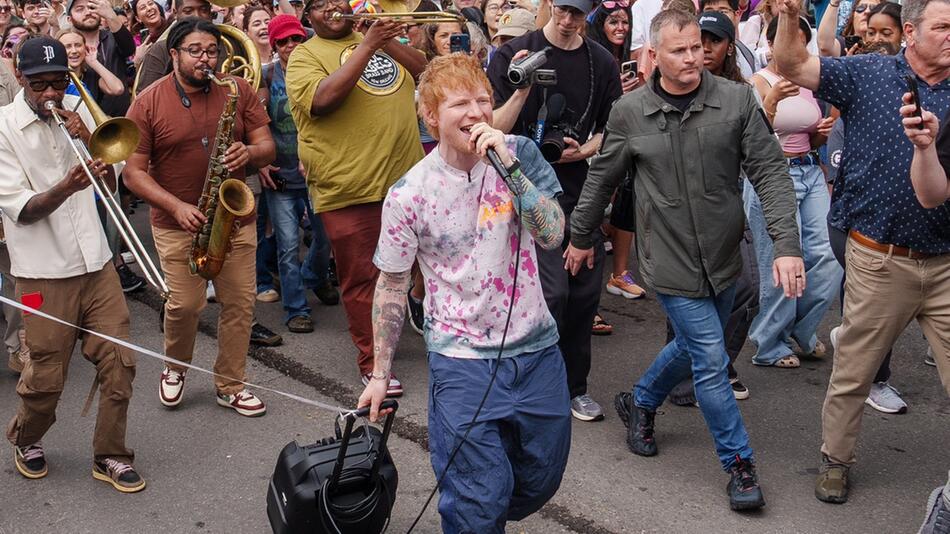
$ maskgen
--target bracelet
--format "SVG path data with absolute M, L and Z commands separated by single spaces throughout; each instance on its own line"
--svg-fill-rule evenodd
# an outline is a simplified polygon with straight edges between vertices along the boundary
M 837 3 L 833 2 L 829 2 L 829 6 L 832 7 L 837 8 L 840 6 L 840 2 Z
M 389 378 L 389 374 L 387 373 L 382 376 L 376 376 L 378 375 L 374 371 L 371 375 L 371 379 L 380 380 L 388 380 Z

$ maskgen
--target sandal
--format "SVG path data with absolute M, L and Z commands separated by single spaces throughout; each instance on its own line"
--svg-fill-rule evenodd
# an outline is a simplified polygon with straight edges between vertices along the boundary
M 782 368 L 788 368 L 788 369 L 801 367 L 800 361 L 798 357 L 794 355 L 788 355 L 776 361 L 772 364 L 773 367 Z
M 593 321 L 592 329 L 591 334 L 601 336 L 611 335 L 613 331 L 613 327 L 608 323 L 598 314 L 596 314 Z

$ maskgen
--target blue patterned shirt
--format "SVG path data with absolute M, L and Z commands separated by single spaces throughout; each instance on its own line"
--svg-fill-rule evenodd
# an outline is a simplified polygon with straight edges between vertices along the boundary
M 832 197 L 832 205 L 828 217 L 830 225 L 845 232 L 854 229 L 881 243 L 907 247 L 926 253 L 950 253 L 950 213 L 946 204 L 934 209 L 924 209 L 916 199 L 909 176 L 914 147 L 904 134 L 899 109 L 907 86 L 904 75 L 913 74 L 902 52 L 895 56 L 871 54 L 840 58 L 821 58 L 820 84 L 815 96 L 835 106 L 840 110 L 845 127 L 845 139 L 841 166 Z M 950 109 L 950 81 L 945 80 L 931 87 L 917 77 L 922 106 L 942 118 Z

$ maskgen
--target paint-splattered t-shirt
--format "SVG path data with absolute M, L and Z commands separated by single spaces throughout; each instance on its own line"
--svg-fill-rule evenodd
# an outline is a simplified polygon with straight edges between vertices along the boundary
M 503 180 L 491 166 L 480 161 L 469 173 L 447 165 L 436 148 L 390 188 L 383 205 L 381 234 L 374 259 L 375 265 L 384 272 L 406 272 L 417 258 L 425 280 L 425 337 L 428 350 L 450 357 L 467 358 L 493 358 L 497 356 L 513 291 L 516 250 L 521 254 L 514 305 L 502 357 L 509 357 L 546 348 L 558 342 L 556 325 L 545 303 L 538 271 L 534 240 L 525 227 L 518 244 L 518 227 L 512 195 Z M 554 171 L 544 160 L 533 142 L 524 137 L 506 136 L 507 144 L 520 160 L 523 174 L 548 198 L 553 198 L 562 191 Z

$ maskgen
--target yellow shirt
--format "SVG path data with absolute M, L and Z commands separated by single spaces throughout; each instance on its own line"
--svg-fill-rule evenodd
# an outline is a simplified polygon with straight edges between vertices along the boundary
M 298 154 L 306 170 L 308 187 L 316 213 L 383 200 L 390 186 L 423 157 L 417 124 L 414 99 L 415 84 L 410 74 L 397 62 L 382 51 L 377 51 L 341 107 L 324 116 L 313 116 L 310 112 L 313 97 L 321 81 L 341 67 L 363 38 L 362 34 L 354 32 L 349 36 L 335 41 L 315 36 L 295 49 L 290 58 L 286 75 L 286 84 L 291 113 L 298 131 Z

